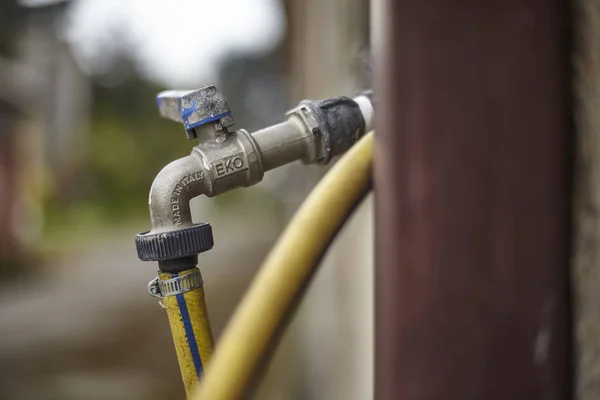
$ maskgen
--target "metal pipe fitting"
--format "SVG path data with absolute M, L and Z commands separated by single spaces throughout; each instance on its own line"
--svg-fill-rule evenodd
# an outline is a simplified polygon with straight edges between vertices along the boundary
M 312 135 L 307 133 L 307 130 L 302 128 L 302 123 L 294 117 L 282 123 L 265 128 L 255 132 L 252 135 L 260 151 L 262 159 L 263 167 L 265 172 L 300 159 L 303 159 L 310 150 L 313 145 L 313 140 Z
M 149 200 L 150 215 L 153 234 L 172 230 L 175 226 L 179 229 L 192 226 L 191 213 L 189 203 L 191 199 L 206 192 L 205 174 L 202 168 L 202 162 L 197 153 L 192 152 L 192 154 L 174 161 L 165 166 L 155 178 L 150 189 Z
M 251 134 L 242 129 L 233 130 L 234 122 L 226 98 L 213 86 L 187 92 L 170 91 L 159 94 L 157 101 L 160 114 L 183 124 L 187 139 L 199 139 L 190 155 L 171 162 L 158 173 L 150 189 L 149 204 L 152 229 L 135 237 L 139 258 L 145 261 L 159 261 L 159 276 L 148 285 L 150 295 L 161 297 L 168 314 L 186 391 L 190 395 L 214 347 L 206 310 L 200 270 L 196 268 L 199 253 L 209 250 L 213 245 L 212 228 L 206 223 L 194 224 L 191 217 L 190 200 L 202 194 L 211 197 L 236 188 L 254 185 L 263 179 L 264 172 L 297 160 L 307 163 L 327 163 L 331 158 L 344 152 L 372 127 L 372 107 L 368 97 L 362 96 L 354 100 L 344 97 L 315 101 L 304 101 L 296 108 L 286 114 L 286 121 Z
M 143 260 L 158 260 L 162 270 L 185 269 L 189 268 L 194 261 L 192 256 L 212 248 L 212 233 L 208 224 L 194 224 L 191 218 L 189 200 L 202 194 L 211 197 L 236 188 L 254 185 L 262 180 L 264 172 L 300 159 L 305 163 L 327 163 L 333 157 L 343 153 L 368 131 L 372 129 L 373 109 L 369 95 L 362 95 L 354 99 L 339 97 L 317 101 L 303 101 L 298 107 L 286 113 L 286 121 L 250 134 L 243 129 L 233 130 L 234 122 L 225 97 L 212 85 L 195 91 L 187 92 L 168 91 L 158 95 L 157 100 L 160 114 L 183 124 L 188 139 L 198 139 L 198 144 L 194 146 L 190 155 L 174 161 L 163 168 L 156 177 L 150 190 L 149 204 L 152 227 L 151 231 L 138 235 L 136 239 L 139 257 Z M 180 262 L 187 257 L 188 262 Z

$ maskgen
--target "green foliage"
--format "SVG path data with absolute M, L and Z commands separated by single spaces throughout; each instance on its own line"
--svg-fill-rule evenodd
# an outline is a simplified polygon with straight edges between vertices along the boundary
M 98 83 L 94 84 L 89 136 L 84 142 L 86 147 L 77 151 L 83 151 L 85 155 L 74 178 L 77 196 L 56 192 L 48 199 L 46 211 L 48 217 L 46 226 L 51 231 L 59 231 L 72 224 L 85 225 L 89 220 L 96 224 L 122 223 L 133 218 L 147 216 L 147 196 L 152 181 L 161 168 L 172 160 L 189 154 L 192 144 L 186 140 L 182 126 L 160 118 L 155 106 L 155 95 L 161 89 L 132 75 L 117 85 L 107 86 Z

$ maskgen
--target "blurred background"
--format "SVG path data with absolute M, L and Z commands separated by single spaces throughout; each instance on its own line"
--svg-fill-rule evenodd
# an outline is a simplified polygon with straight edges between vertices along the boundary
M 370 86 L 369 0 L 170 0 L 0 0 L 0 317 L 0 399 L 154 399 L 185 398 L 165 312 L 146 292 L 146 283 L 156 275 L 157 265 L 137 261 L 134 235 L 149 228 L 147 196 L 153 178 L 167 162 L 189 154 L 194 143 L 186 140 L 181 125 L 160 119 L 155 108 L 155 93 L 166 88 L 193 89 L 214 83 L 228 99 L 238 128 L 253 130 L 281 121 L 285 111 L 302 99 L 354 94 Z M 372 283 L 371 202 L 369 198 L 335 244 L 286 335 L 256 397 L 263 399 L 366 399 L 372 395 Z M 200 198 L 192 202 L 195 221 L 211 222 L 215 235 L 215 248 L 200 257 L 210 317 L 217 338 L 265 255 L 293 213 L 326 169 L 297 163 L 267 174 L 261 184 L 210 199 Z

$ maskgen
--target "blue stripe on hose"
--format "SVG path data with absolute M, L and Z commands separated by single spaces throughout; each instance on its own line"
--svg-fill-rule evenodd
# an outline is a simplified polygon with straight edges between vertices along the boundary
M 198 347 L 194 333 L 186 303 L 185 301 L 184 294 L 177 294 L 176 299 L 179 307 L 187 338 L 195 368 L 198 376 L 199 376 L 203 373 L 203 369 L 202 362 L 200 356 Z M 175 273 L 173 276 L 177 276 Z

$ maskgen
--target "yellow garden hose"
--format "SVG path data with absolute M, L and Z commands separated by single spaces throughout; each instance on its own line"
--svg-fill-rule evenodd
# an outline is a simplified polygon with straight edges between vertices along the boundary
M 203 373 L 213 349 L 213 340 L 206 309 L 203 286 L 199 286 L 184 293 L 163 297 L 162 302 L 167 312 L 179 364 L 187 396 L 189 398 L 199 379 Z M 165 283 L 175 278 L 196 273 L 201 281 L 200 272 L 197 267 L 175 274 L 159 272 L 159 279 Z
M 192 398 L 198 400 L 237 400 L 247 395 L 278 338 L 293 309 L 313 275 L 318 264 L 335 236 L 354 209 L 371 187 L 373 136 L 372 131 L 350 149 L 333 167 L 313 191 L 296 214 L 262 266 L 224 333 L 199 386 Z

